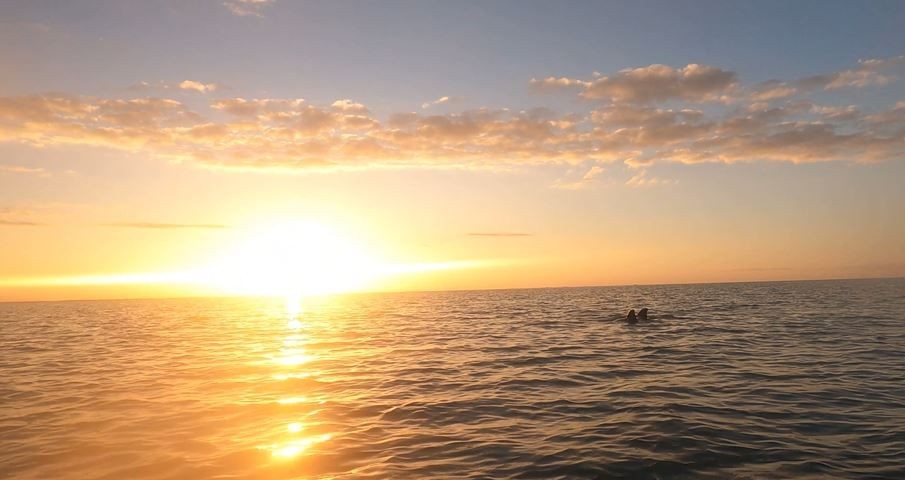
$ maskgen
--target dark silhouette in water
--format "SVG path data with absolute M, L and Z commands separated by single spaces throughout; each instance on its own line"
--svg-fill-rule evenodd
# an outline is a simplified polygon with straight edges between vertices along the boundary
M 648 308 L 643 308 L 639 311 L 637 316 L 639 320 L 643 321 L 647 321 L 648 319 Z
M 625 319 L 626 322 L 630 324 L 636 324 L 638 320 L 634 309 L 631 309 L 628 313 Z

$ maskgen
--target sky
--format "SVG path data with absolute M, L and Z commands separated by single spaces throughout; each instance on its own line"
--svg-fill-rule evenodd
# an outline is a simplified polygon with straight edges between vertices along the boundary
M 30 1 L 0 3 L 0 250 L 0 300 L 149 297 L 230 293 L 272 294 L 359 290 L 427 290 L 905 276 L 905 4 L 898 1 L 846 2 L 827 1 L 455 2 L 307 2 L 282 0 Z

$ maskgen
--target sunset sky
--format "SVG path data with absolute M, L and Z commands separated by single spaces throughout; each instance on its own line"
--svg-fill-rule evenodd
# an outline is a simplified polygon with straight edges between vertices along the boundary
M 0 3 L 0 300 L 139 297 L 231 293 L 282 294 L 284 290 L 420 290 L 905 276 L 905 7 L 900 1 L 658 2 L 301 2 L 284 0 L 22 1 Z

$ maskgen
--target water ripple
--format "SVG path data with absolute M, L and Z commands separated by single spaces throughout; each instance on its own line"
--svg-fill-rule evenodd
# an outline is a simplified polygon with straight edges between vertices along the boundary
M 561 478 L 714 479 L 817 478 L 903 479 L 905 470 L 905 280 L 874 280 L 353 295 L 308 302 L 301 317 L 288 319 L 281 302 L 264 299 L 206 299 L 0 304 L 0 477 L 21 479 L 376 478 Z M 657 319 L 634 326 L 618 322 L 626 309 L 649 306 Z

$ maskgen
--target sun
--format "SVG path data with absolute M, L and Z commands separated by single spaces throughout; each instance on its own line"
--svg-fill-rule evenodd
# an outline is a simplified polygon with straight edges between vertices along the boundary
M 374 254 L 374 250 L 363 247 L 362 238 L 343 235 L 338 231 L 316 222 L 301 220 L 291 220 L 238 228 L 230 239 L 207 247 L 196 255 L 197 261 L 183 269 L 145 272 L 129 272 L 109 274 L 38 277 L 19 279 L 0 279 L 0 286 L 30 286 L 163 285 L 184 287 L 190 292 L 204 294 L 226 294 L 242 296 L 277 296 L 286 299 L 286 312 L 293 322 L 301 313 L 302 299 L 309 296 L 358 291 L 380 291 L 407 276 L 416 277 L 425 273 L 505 265 L 507 261 L 496 259 L 428 261 L 413 259 L 389 261 Z
M 353 291 L 369 287 L 381 274 L 381 264 L 363 248 L 324 225 L 308 221 L 286 221 L 254 229 L 228 248 L 207 270 L 210 283 L 230 293 L 246 295 L 270 295 L 297 298 L 302 296 Z

